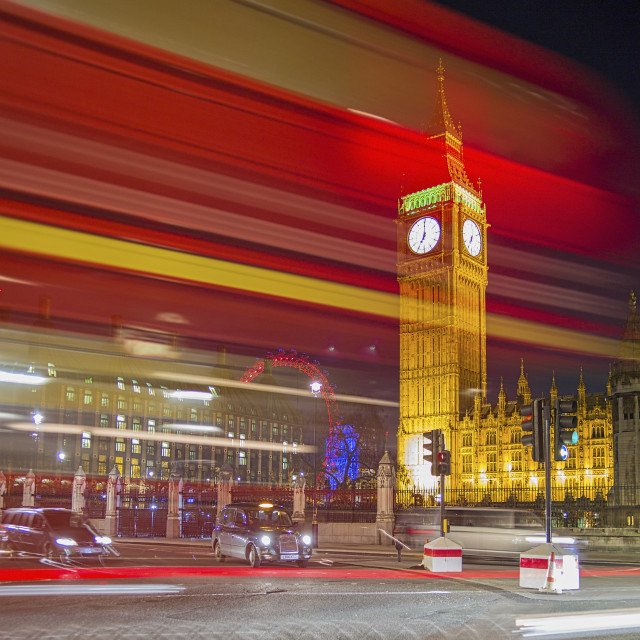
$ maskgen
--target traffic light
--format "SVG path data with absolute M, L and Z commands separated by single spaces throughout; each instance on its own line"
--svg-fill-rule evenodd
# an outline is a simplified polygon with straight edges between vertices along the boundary
M 544 435 L 543 412 L 543 403 L 542 399 L 537 399 L 530 404 L 521 406 L 520 413 L 522 417 L 521 426 L 523 433 L 521 440 L 523 445 L 532 447 L 531 455 L 533 460 L 537 462 L 544 462 Z
M 434 430 L 423 433 L 424 440 L 423 445 L 424 452 L 423 459 L 427 462 L 431 464 L 431 475 L 438 475 L 436 470 L 437 466 L 437 460 L 440 442 L 440 430 Z
M 557 461 L 563 461 L 567 459 L 569 455 L 567 445 L 572 445 L 577 443 L 578 439 L 578 434 L 575 430 L 577 426 L 577 419 L 575 415 L 568 414 L 575 414 L 577 410 L 577 402 L 574 400 L 555 400 L 554 407 L 554 459 Z
M 450 475 L 451 471 L 451 452 L 448 450 L 440 450 L 437 455 L 437 466 L 436 470 L 438 475 Z

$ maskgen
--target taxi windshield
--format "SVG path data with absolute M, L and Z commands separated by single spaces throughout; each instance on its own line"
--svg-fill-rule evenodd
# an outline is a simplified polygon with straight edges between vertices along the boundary
M 260 523 L 261 524 L 274 524 L 287 526 L 291 526 L 292 522 L 290 516 L 286 511 L 275 509 L 251 509 L 247 511 L 251 521 Z

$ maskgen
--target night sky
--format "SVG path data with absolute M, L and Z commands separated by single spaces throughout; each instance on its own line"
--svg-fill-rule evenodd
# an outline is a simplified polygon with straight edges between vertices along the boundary
M 635 0 L 545 0 L 504 1 L 488 0 L 447 0 L 441 4 L 579 62 L 595 71 L 619 88 L 640 112 L 640 4 Z

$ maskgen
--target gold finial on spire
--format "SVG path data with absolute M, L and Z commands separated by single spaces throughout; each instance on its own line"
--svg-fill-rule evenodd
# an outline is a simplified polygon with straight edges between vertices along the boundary
M 439 61 L 439 65 L 437 69 L 438 79 L 441 83 L 444 79 L 444 74 L 445 68 L 443 67 L 442 58 L 440 58 Z

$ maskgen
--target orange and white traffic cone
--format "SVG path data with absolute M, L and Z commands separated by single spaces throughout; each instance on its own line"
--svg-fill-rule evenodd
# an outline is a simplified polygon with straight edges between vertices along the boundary
M 551 552 L 550 559 L 549 559 L 545 584 L 540 590 L 541 591 L 556 593 L 561 594 L 562 590 L 556 583 L 556 577 L 555 573 L 556 569 L 555 564 L 555 552 Z

